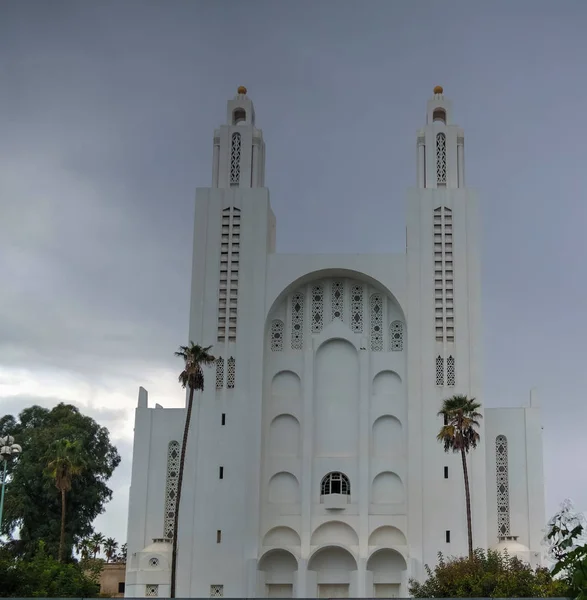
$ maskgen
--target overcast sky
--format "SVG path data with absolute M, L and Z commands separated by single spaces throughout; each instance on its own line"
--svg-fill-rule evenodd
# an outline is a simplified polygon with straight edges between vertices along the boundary
M 34 403 L 50 407 L 61 401 L 73 402 L 108 428 L 124 459 L 111 481 L 115 496 L 96 528 L 125 542 L 134 410 L 139 384 L 149 389 L 150 401 L 177 407 L 183 403 L 173 351 L 187 339 L 195 187 L 210 185 L 213 130 L 226 119 L 226 101 L 246 84 L 267 144 L 266 182 L 277 219 L 278 252 L 403 252 L 406 190 L 415 183 L 415 133 L 424 124 L 426 103 L 435 85 L 443 85 L 457 123 L 465 128 L 467 183 L 478 190 L 481 202 L 485 404 L 513 406 L 527 402 L 530 388 L 536 387 L 543 407 L 547 514 L 551 515 L 566 496 L 587 510 L 587 478 L 583 466 L 587 450 L 587 417 L 585 347 L 587 336 L 587 281 L 585 276 L 587 200 L 584 188 L 587 26 L 586 0 L 448 1 L 260 1 L 210 0 L 122 1 L 2 0 L 0 14 L 0 414 L 15 413 Z

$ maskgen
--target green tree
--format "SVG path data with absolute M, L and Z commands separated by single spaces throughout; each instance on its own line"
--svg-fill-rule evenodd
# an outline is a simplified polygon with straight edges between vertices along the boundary
M 108 538 L 103 542 L 104 553 L 106 557 L 107 562 L 109 563 L 114 560 L 118 549 L 118 544 L 114 538 Z
M 63 438 L 54 442 L 49 451 L 46 458 L 49 460 L 45 472 L 55 481 L 55 487 L 59 490 L 61 497 L 61 523 L 58 556 L 58 560 L 62 563 L 65 549 L 66 498 L 67 492 L 71 491 L 73 478 L 81 474 L 85 467 L 85 461 L 81 451 L 79 441 L 70 442 L 72 441 Z
M 0 548 L 0 589 L 3 597 L 71 597 L 84 598 L 98 596 L 99 590 L 98 578 L 100 570 L 96 569 L 90 572 L 77 563 L 61 563 L 48 553 L 42 541 L 29 558 L 25 559 L 16 556 L 5 548 Z
M 209 352 L 211 346 L 203 347 L 190 342 L 190 346 L 180 346 L 179 350 L 174 355 L 184 360 L 184 367 L 178 378 L 183 388 L 187 388 L 189 392 L 182 444 L 181 449 L 174 520 L 172 547 L 171 584 L 170 597 L 175 599 L 176 581 L 178 527 L 180 502 L 183 479 L 185 456 L 190 426 L 194 392 L 196 390 L 204 391 L 204 379 L 203 366 L 211 366 L 216 359 Z
M 519 559 L 497 551 L 476 549 L 473 554 L 473 558 L 463 557 L 446 559 L 439 552 L 439 561 L 433 571 L 428 565 L 424 566 L 428 577 L 423 584 L 410 579 L 409 591 L 410 595 L 417 598 L 483 598 L 566 597 L 567 588 L 564 582 L 556 581 L 548 569 L 541 567 L 533 568 Z
M 480 435 L 476 430 L 480 425 L 479 421 L 483 417 L 477 410 L 482 406 L 475 399 L 462 395 L 456 395 L 443 401 L 442 407 L 438 414 L 443 417 L 444 423 L 436 438 L 443 444 L 445 452 L 461 453 L 465 492 L 469 558 L 473 559 L 473 546 L 470 489 L 466 458 L 469 451 L 475 448 L 480 439 Z
M 568 499 L 563 502 L 560 510 L 547 524 L 544 542 L 549 546 L 548 555 L 555 563 L 553 570 L 553 575 L 561 577 L 569 587 L 569 596 L 577 600 L 587 600 L 587 535 L 585 519 L 583 515 L 575 512 L 572 502 Z
M 36 551 L 38 539 L 44 539 L 45 551 L 57 558 L 60 537 L 61 513 L 61 502 L 51 479 L 44 474 L 47 454 L 55 441 L 64 438 L 77 443 L 86 465 L 82 473 L 74 478 L 66 505 L 65 560 L 70 560 L 73 545 L 93 533 L 92 524 L 96 517 L 103 512 L 105 503 L 111 499 L 112 493 L 106 483 L 120 462 L 120 457 L 116 449 L 110 442 L 109 431 L 71 405 L 60 404 L 51 409 L 35 406 L 24 409 L 16 419 L 9 414 L 0 419 L 0 436 L 9 433 L 17 438 L 24 451 L 18 461 L 9 465 L 11 476 L 10 488 L 6 492 L 2 533 L 8 535 L 18 532 L 18 536 L 11 540 L 11 548 L 17 554 L 30 557 Z

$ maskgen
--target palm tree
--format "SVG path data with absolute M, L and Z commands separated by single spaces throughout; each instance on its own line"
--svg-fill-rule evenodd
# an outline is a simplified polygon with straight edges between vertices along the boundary
M 170 597 L 175 599 L 176 578 L 178 526 L 180 502 L 183 479 L 184 465 L 193 402 L 194 390 L 204 391 L 204 380 L 203 365 L 210 366 L 214 363 L 215 359 L 209 352 L 212 346 L 202 347 L 190 341 L 190 346 L 180 346 L 179 350 L 174 354 L 184 360 L 184 368 L 178 378 L 183 388 L 189 388 L 189 393 L 180 458 L 173 530 L 172 550 L 171 583 Z
M 90 550 L 90 542 L 88 538 L 83 538 L 77 543 L 76 548 L 77 552 L 80 554 L 82 562 L 89 558 Z
M 118 548 L 118 544 L 114 538 L 107 538 L 104 542 L 104 552 L 108 563 L 115 558 L 116 552 Z
M 65 546 L 66 499 L 66 494 L 71 490 L 73 477 L 81 474 L 85 467 L 85 461 L 78 441 L 71 441 L 67 439 L 59 439 L 53 443 L 47 457 L 49 461 L 45 470 L 46 474 L 54 479 L 56 488 L 61 492 L 61 526 L 59 547 L 58 554 L 58 560 L 62 563 Z
M 464 479 L 467 518 L 469 559 L 473 558 L 472 522 L 471 514 L 470 491 L 466 457 L 469 451 L 475 448 L 480 439 L 480 435 L 476 430 L 480 425 L 479 421 L 483 415 L 477 411 L 482 405 L 473 398 L 469 398 L 464 395 L 456 395 L 443 401 L 442 408 L 437 415 L 444 417 L 444 424 L 437 436 L 437 440 L 443 443 L 445 452 L 450 451 L 461 454 Z
M 100 533 L 94 533 L 89 540 L 90 544 L 90 549 L 93 554 L 93 558 L 96 559 L 97 555 L 100 553 L 102 544 L 106 543 L 106 538 Z

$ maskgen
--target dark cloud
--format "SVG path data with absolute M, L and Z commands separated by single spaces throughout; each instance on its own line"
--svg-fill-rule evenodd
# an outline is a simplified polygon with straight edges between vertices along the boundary
M 587 213 L 579 178 L 583 165 L 580 126 L 587 86 L 581 76 L 587 43 L 583 30 L 587 7 L 582 1 L 546 2 L 539 0 L 483 4 L 459 1 L 404 3 L 372 0 L 368 5 L 340 0 L 289 4 L 271 2 L 112 0 L 98 2 L 4 1 L 0 23 L 0 269 L 0 368 L 17 370 L 69 372 L 89 385 L 84 405 L 92 407 L 116 383 L 129 420 L 136 401 L 136 386 L 143 380 L 159 385 L 152 373 L 167 373 L 162 389 L 172 389 L 173 350 L 187 338 L 194 191 L 210 182 L 213 129 L 225 120 L 225 103 L 240 83 L 248 86 L 267 145 L 267 180 L 278 225 L 277 249 L 286 252 L 401 252 L 405 246 L 405 190 L 414 183 L 415 130 L 424 122 L 426 100 L 437 83 L 453 101 L 455 120 L 467 130 L 467 183 L 479 189 L 482 211 L 483 298 L 486 402 L 489 406 L 521 404 L 535 385 L 544 407 L 546 468 L 550 512 L 568 492 L 586 510 L 587 485 L 575 477 L 562 443 L 587 416 L 583 394 L 587 380 L 581 361 L 587 330 L 587 287 L 576 268 L 587 250 L 583 227 Z M 123 530 L 127 511 L 117 508 L 114 519 Z M 22 400 L 13 398 L 0 404 L 2 411 Z

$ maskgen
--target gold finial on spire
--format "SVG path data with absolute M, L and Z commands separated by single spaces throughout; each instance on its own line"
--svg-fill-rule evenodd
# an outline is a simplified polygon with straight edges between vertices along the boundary
M 439 85 L 437 85 L 436 87 L 435 85 L 433 92 L 435 95 L 438 94 L 443 94 L 443 87 Z
M 237 90 L 237 93 L 240 95 L 246 95 L 247 93 L 247 88 L 244 86 L 239 86 Z

